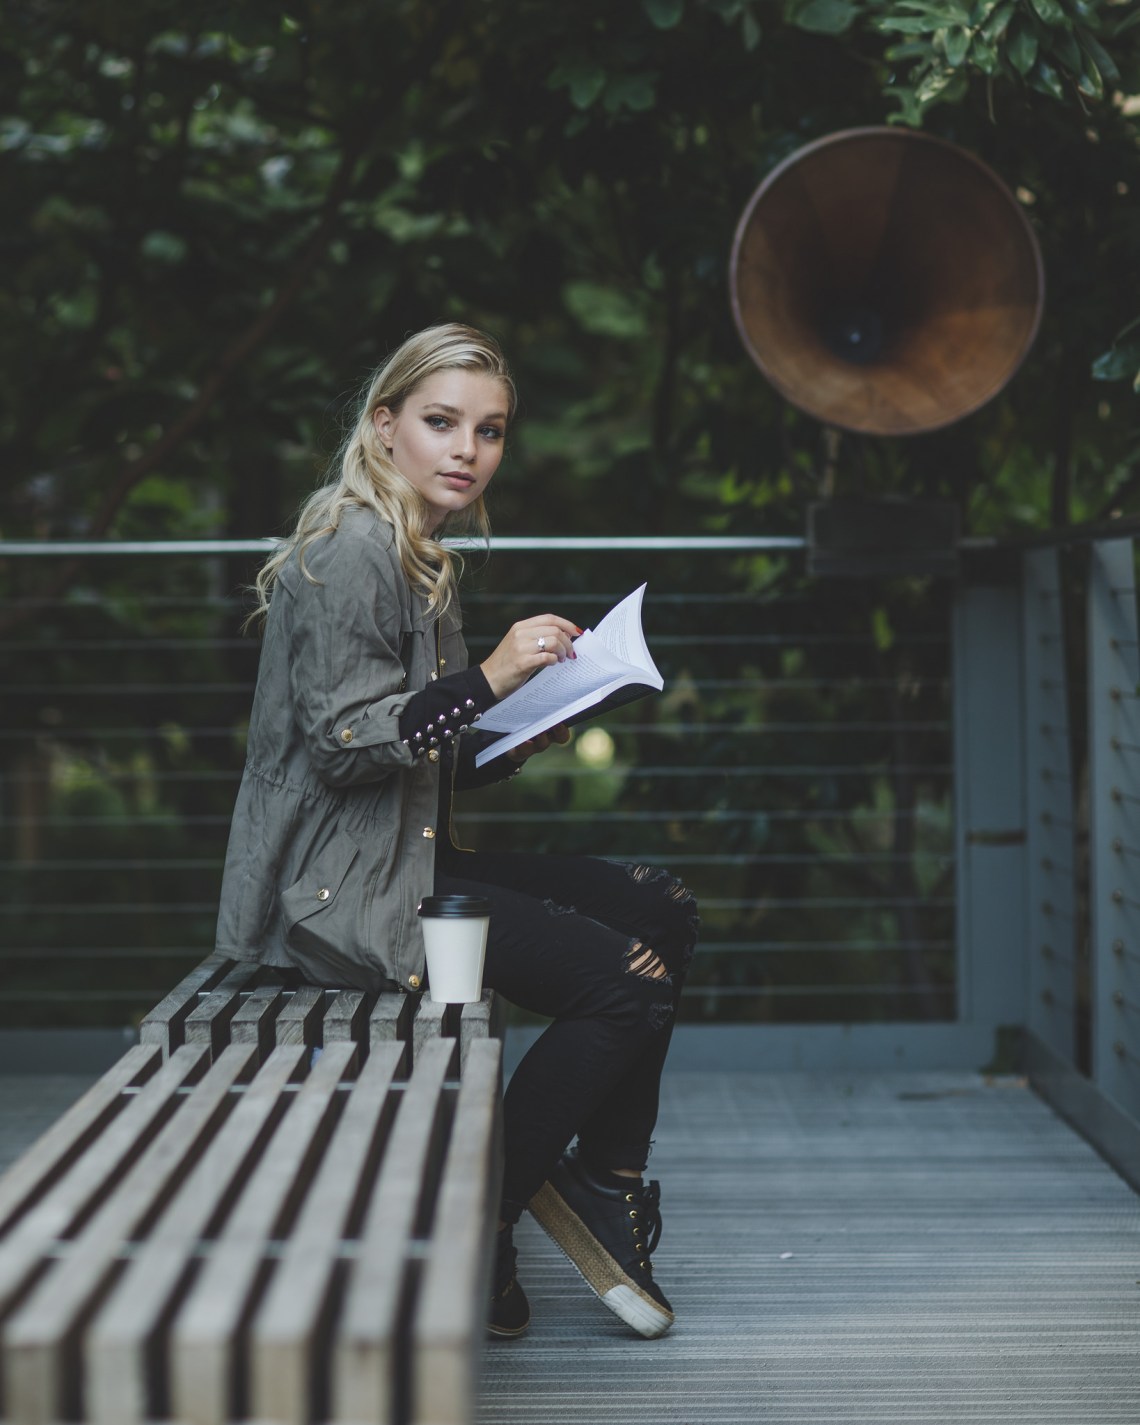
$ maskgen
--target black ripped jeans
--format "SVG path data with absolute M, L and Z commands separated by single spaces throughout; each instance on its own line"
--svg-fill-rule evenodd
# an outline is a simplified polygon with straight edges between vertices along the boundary
M 576 1133 L 585 1158 L 599 1167 L 644 1169 L 658 1109 L 659 1085 L 681 991 L 698 933 L 697 905 L 692 893 L 663 869 L 582 857 L 465 852 L 439 847 L 435 893 L 484 895 L 492 906 L 484 982 L 514 1004 L 554 1019 L 517 1067 L 504 1098 L 505 1162 L 502 1219 L 514 1223 Z

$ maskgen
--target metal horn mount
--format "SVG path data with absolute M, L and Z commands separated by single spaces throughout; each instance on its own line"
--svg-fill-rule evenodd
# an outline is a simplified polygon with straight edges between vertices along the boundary
M 1036 337 L 1044 302 L 1043 264 L 1036 239 L 1015 197 L 986 165 L 962 148 L 914 131 L 876 127 L 841 131 L 805 146 L 774 169 L 754 193 L 738 225 L 730 263 L 732 309 L 744 345 L 766 378 L 793 404 L 827 424 L 861 433 L 894 436 L 927 432 L 960 420 L 990 401 L 1013 376 Z

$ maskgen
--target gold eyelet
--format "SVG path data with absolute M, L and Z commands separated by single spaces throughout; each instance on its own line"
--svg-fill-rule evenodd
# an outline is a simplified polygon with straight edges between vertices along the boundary
M 628 1202 L 632 1202 L 635 1200 L 633 1194 L 626 1193 L 625 1200 Z
M 639 1263 L 641 1268 L 648 1270 L 650 1265 L 644 1261 Z
M 631 1210 L 629 1213 L 629 1217 L 632 1219 L 638 1219 L 638 1214 L 636 1210 Z

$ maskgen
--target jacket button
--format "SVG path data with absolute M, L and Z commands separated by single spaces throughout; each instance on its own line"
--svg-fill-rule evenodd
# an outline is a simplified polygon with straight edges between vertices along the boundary
M 409 989 L 416 990 L 420 987 L 420 977 L 412 973 L 408 978 Z
M 431 827 L 425 827 L 422 834 L 425 839 L 434 839 L 436 834 L 435 830 Z
M 330 890 L 327 888 L 320 888 L 316 894 L 316 898 L 321 901 L 325 901 L 329 899 L 330 895 Z
M 347 744 L 353 740 L 353 731 L 349 728 L 345 728 L 340 735 L 342 741 Z
M 433 748 L 428 751 L 427 756 L 429 761 L 434 763 L 440 761 L 440 754 L 437 748 Z

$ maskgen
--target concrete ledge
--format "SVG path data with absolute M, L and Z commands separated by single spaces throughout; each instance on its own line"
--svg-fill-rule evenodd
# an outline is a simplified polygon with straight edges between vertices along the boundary
M 117 1029 L 52 1029 L 0 1030 L 0 1075 L 84 1074 L 100 1074 L 112 1065 L 129 1047 L 138 1042 L 137 1030 L 124 1027 Z

